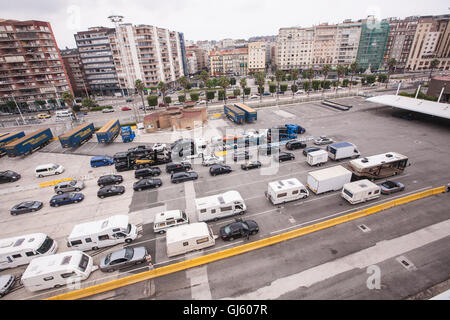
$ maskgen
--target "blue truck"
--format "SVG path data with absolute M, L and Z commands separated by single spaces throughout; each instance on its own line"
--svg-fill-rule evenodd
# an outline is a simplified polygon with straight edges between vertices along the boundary
M 224 105 L 224 113 L 228 119 L 229 119 L 238 124 L 240 124 L 244 123 L 245 119 L 245 112 L 238 108 L 234 106 L 230 106 Z
M 245 113 L 245 121 L 249 123 L 250 123 L 257 120 L 257 111 L 254 109 L 246 105 L 239 103 L 237 103 L 233 106 L 239 109 Z
M 91 138 L 95 132 L 93 123 L 85 123 L 60 136 L 59 135 L 59 140 L 63 148 L 73 148 L 79 146 Z
M 267 136 L 268 140 L 272 142 L 283 141 L 289 140 L 296 139 L 298 134 L 303 134 L 306 130 L 302 127 L 298 125 L 292 124 L 285 124 L 285 125 L 273 127 L 273 128 L 268 129 Z M 278 137 L 272 135 L 276 132 L 278 132 Z
M 114 141 L 114 140 L 119 134 L 121 130 L 120 124 L 119 120 L 111 120 L 98 131 L 96 133 L 98 142 L 101 143 L 110 143 Z
M 133 131 L 132 130 L 130 126 L 125 126 L 121 128 L 121 133 L 122 140 L 124 143 L 131 142 L 134 140 L 135 136 L 135 132 Z
M 23 136 L 22 138 L 18 139 L 11 143 L 9 143 L 4 147 L 8 156 L 13 157 L 31 154 L 34 151 L 43 147 L 49 143 L 53 139 L 53 135 L 50 128 L 44 128 L 27 135 Z
M 25 136 L 25 134 L 22 130 L 21 132 L 17 132 L 2 134 L 0 137 L 0 156 L 2 156 L 6 154 L 6 150 L 5 150 L 4 146 L 15 141 L 16 140 L 21 138 Z

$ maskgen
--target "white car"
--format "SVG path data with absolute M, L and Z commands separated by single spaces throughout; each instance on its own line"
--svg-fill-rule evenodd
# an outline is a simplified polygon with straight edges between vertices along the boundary
M 217 164 L 221 164 L 224 162 L 224 158 L 223 157 L 211 156 L 206 156 L 203 158 L 202 165 L 205 166 L 209 166 Z
M 167 148 L 166 144 L 156 143 L 156 144 L 152 146 L 152 150 L 155 151 L 160 152 Z
M 333 139 L 330 138 L 326 136 L 320 136 L 320 137 L 314 140 L 314 144 L 317 145 L 323 145 L 330 144 L 334 142 Z
M 182 105 L 182 103 L 178 101 L 173 103 L 175 104 L 173 105 Z
M 251 94 L 250 99 L 257 99 L 260 97 L 257 95 L 252 95 Z
M 295 94 L 299 95 L 297 94 L 303 94 L 306 92 L 303 90 L 299 90 L 295 92 Z
M 204 100 L 200 100 L 202 101 L 198 101 L 197 104 L 198 105 L 202 104 L 206 104 L 206 101 Z
M 109 113 L 114 112 L 114 109 L 112 109 L 106 108 L 102 110 L 102 113 Z

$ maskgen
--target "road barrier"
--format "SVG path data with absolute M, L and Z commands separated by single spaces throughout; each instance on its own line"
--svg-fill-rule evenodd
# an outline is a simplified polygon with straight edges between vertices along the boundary
M 202 265 L 262 248 L 328 228 L 382 211 L 397 206 L 434 195 L 446 192 L 448 188 L 445 186 L 427 190 L 365 209 L 298 229 L 280 234 L 235 247 L 188 260 L 172 264 L 144 272 L 77 290 L 65 293 L 48 298 L 46 300 L 70 300 L 79 299 L 109 291 L 143 281 L 152 279 L 173 273 Z
M 42 188 L 51 186 L 55 186 L 57 184 L 64 181 L 70 181 L 74 179 L 72 178 L 64 178 L 66 179 L 62 179 L 46 182 L 40 183 L 39 187 Z

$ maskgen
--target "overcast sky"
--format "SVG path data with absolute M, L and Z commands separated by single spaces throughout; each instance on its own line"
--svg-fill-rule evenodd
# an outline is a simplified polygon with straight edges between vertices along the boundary
M 75 47 L 73 34 L 93 26 L 112 26 L 107 17 L 112 14 L 125 16 L 124 22 L 153 25 L 175 31 L 183 32 L 186 40 L 220 40 L 225 38 L 246 39 L 253 36 L 268 35 L 277 35 L 280 27 L 302 26 L 306 27 L 325 22 L 334 23 L 341 22 L 345 19 L 361 19 L 370 14 L 380 18 L 393 17 L 405 17 L 413 15 L 425 15 L 448 14 L 450 5 L 449 0 L 333 0 L 223 0 L 59 0 L 0 0 L 0 18 L 22 20 L 39 20 L 51 22 L 59 48 Z

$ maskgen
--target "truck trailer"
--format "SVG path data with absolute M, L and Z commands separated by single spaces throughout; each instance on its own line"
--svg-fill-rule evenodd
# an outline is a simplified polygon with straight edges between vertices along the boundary
M 38 149 L 43 147 L 49 143 L 53 137 L 53 135 L 50 128 L 44 128 L 27 135 L 23 136 L 23 137 L 5 145 L 4 149 L 9 157 L 13 157 L 31 154 L 34 151 Z
M 3 134 L 0 138 L 0 156 L 2 156 L 6 154 L 6 149 L 5 151 L 4 146 L 15 141 L 16 140 L 21 138 L 25 136 L 25 134 L 22 130 L 21 132 L 16 132 Z
M 119 120 L 110 120 L 107 124 L 103 126 L 100 130 L 96 132 L 97 138 L 99 143 L 109 143 L 113 142 L 115 138 L 119 135 L 121 129 Z
M 319 150 L 317 151 L 309 152 L 307 155 L 307 163 L 312 166 L 318 166 L 322 165 L 327 162 L 328 158 L 328 152 L 324 150 Z
M 238 108 L 234 106 L 230 106 L 224 105 L 224 113 L 227 117 L 229 119 L 238 124 L 241 124 L 245 122 L 245 112 Z
M 245 121 L 249 123 L 250 123 L 257 120 L 257 111 L 254 109 L 244 104 L 238 103 L 237 103 L 233 106 L 241 110 L 245 113 Z
M 59 135 L 59 140 L 63 148 L 73 148 L 79 146 L 91 138 L 95 132 L 93 123 L 85 123 L 60 136 Z
M 328 168 L 319 170 L 308 173 L 307 180 L 307 187 L 311 190 L 316 194 L 320 194 L 331 191 L 336 191 L 340 190 L 345 184 L 351 182 L 352 173 L 348 170 L 341 166 L 336 166 Z
M 338 143 L 335 143 L 328 146 L 328 155 L 330 159 L 337 161 L 342 159 L 351 158 L 358 158 L 360 155 L 360 153 L 355 145 L 351 143 L 347 142 L 342 142 Z

